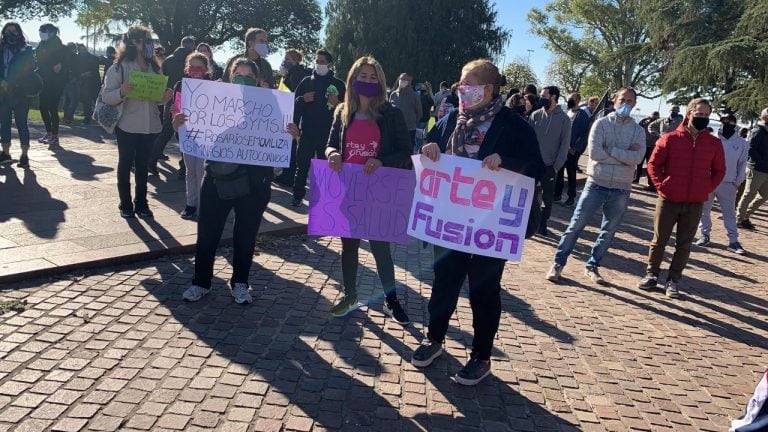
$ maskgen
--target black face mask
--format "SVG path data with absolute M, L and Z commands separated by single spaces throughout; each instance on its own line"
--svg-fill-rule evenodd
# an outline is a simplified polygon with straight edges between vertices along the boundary
M 5 41 L 10 45 L 15 45 L 17 44 L 19 40 L 19 36 L 13 33 L 8 32 L 3 35 L 4 42 Z
M 729 138 L 734 135 L 734 134 L 736 130 L 736 125 L 730 124 L 723 124 L 721 130 L 722 135 L 726 138 Z
M 568 99 L 567 104 L 567 108 L 570 110 L 576 108 L 577 104 L 575 99 Z
M 699 117 L 692 117 L 690 124 L 697 130 L 700 131 L 706 129 L 709 123 L 709 118 Z
M 541 97 L 539 100 L 539 107 L 547 109 L 550 105 L 550 99 Z

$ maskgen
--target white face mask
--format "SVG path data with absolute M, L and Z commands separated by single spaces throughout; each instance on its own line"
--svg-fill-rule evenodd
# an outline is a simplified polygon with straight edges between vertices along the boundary
M 266 57 L 269 53 L 269 51 L 268 44 L 264 43 L 256 43 L 254 46 L 254 50 L 262 57 Z
M 40 37 L 40 40 L 43 41 L 47 41 L 49 38 L 50 37 L 48 33 L 42 32 L 39 33 Z
M 315 72 L 320 76 L 324 76 L 328 74 L 329 70 L 329 65 L 323 64 L 316 64 L 315 68 Z
M 459 101 L 459 108 L 461 112 L 463 112 L 473 107 L 482 101 L 485 96 L 485 85 L 462 85 L 457 88 L 457 92 Z
M 404 89 L 410 84 L 410 82 L 409 80 L 401 79 L 399 81 L 399 88 Z

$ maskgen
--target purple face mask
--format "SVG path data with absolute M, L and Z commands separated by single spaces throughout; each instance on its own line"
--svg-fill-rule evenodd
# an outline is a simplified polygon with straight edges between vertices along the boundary
M 381 91 L 381 87 L 378 82 L 372 83 L 356 80 L 353 85 L 356 92 L 360 95 L 368 97 L 373 97 L 378 95 Z

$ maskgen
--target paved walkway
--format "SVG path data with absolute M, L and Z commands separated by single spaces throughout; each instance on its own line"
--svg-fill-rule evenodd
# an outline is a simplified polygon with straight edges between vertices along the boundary
M 448 379 L 466 360 L 472 322 L 468 299 L 462 298 L 451 323 L 446 354 L 422 372 L 408 363 L 427 319 L 426 303 L 431 289 L 430 251 L 415 243 L 395 248 L 396 273 L 403 301 L 414 323 L 403 328 L 381 314 L 381 297 L 372 256 L 361 252 L 361 286 L 371 300 L 370 307 L 343 319 L 330 319 L 329 308 L 340 296 L 340 242 L 336 239 L 264 239 L 251 276 L 255 302 L 249 306 L 237 306 L 224 287 L 231 272 L 228 247 L 217 261 L 214 291 L 199 303 L 184 303 L 180 297 L 192 277 L 192 257 L 183 255 L 3 285 L 0 298 L 25 300 L 27 311 L 0 316 L 0 430 L 82 430 L 363 431 L 576 431 L 723 431 L 742 410 L 768 360 L 768 329 L 766 212 L 754 219 L 761 231 L 742 233 L 742 242 L 752 253 L 744 258 L 725 251 L 723 227 L 716 223 L 711 249 L 694 249 L 679 300 L 669 300 L 660 292 L 645 293 L 633 287 L 643 271 L 653 209 L 653 196 L 635 191 L 631 211 L 602 272 L 613 285 L 599 288 L 581 274 L 588 246 L 584 241 L 576 250 L 560 284 L 543 282 L 556 238 L 527 241 L 524 263 L 507 265 L 503 281 L 503 314 L 493 359 L 494 375 L 475 388 L 463 388 Z M 570 210 L 557 207 L 552 231 L 560 235 Z M 592 241 L 596 233 L 592 227 L 586 235 Z
M 0 167 L 0 284 L 36 275 L 55 274 L 81 266 L 102 265 L 154 257 L 167 253 L 190 252 L 195 245 L 196 222 L 182 220 L 178 215 L 185 205 L 185 184 L 177 175 L 179 155 L 175 139 L 170 143 L 166 151 L 172 159 L 160 165 L 160 175 L 149 177 L 149 203 L 155 214 L 154 220 L 124 220 L 119 216 L 116 183 L 117 149 L 113 138 L 104 134 L 99 126 L 62 126 L 61 149 L 54 151 L 34 141 L 45 133 L 38 124 L 32 127 L 33 144 L 30 151 L 31 169 L 23 170 L 11 164 Z M 306 207 L 298 213 L 289 205 L 291 198 L 288 190 L 275 187 L 271 204 L 267 211 L 260 232 L 267 233 L 297 232 L 306 222 Z M 18 141 L 14 138 L 12 156 L 19 157 Z M 231 229 L 226 227 L 224 241 L 231 239 Z

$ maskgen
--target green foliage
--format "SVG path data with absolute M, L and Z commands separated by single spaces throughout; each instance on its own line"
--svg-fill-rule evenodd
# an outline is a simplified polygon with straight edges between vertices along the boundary
M 293 47 L 302 49 L 306 52 L 314 51 L 319 45 L 318 34 L 322 24 L 322 14 L 317 0 L 219 0 L 214 2 L 204 0 L 84 0 L 80 9 L 82 25 L 101 26 L 112 20 L 130 25 L 135 24 L 149 25 L 158 37 L 162 45 L 171 50 L 178 46 L 183 36 L 191 35 L 214 46 L 231 41 L 240 46 L 246 29 L 253 27 L 261 27 L 268 31 L 272 47 Z
M 502 94 L 506 94 L 511 88 L 516 88 L 522 91 L 526 85 L 530 84 L 539 85 L 539 82 L 535 73 L 527 62 L 521 58 L 517 58 L 504 67 L 503 74 L 507 79 L 507 85 L 501 89 Z
M 0 0 L 0 17 L 7 19 L 12 19 L 18 21 L 30 20 L 35 18 L 46 17 L 53 19 L 63 16 L 69 16 L 71 12 L 80 2 L 77 0 Z
M 608 84 L 613 90 L 628 86 L 636 88 L 638 93 L 647 97 L 657 89 L 661 60 L 660 52 L 651 46 L 648 28 L 641 16 L 641 5 L 644 0 L 552 0 L 543 9 L 533 8 L 527 16 L 532 32 L 545 40 L 545 44 L 556 56 L 556 63 L 562 61 L 573 70 L 566 70 L 569 76 L 565 83 L 571 86 L 579 81 L 573 79 L 572 72 L 583 76 L 582 80 Z
M 339 76 L 343 79 L 350 66 L 361 56 L 371 53 L 382 65 L 390 86 L 401 72 L 409 72 L 418 81 L 428 80 L 434 84 L 441 81 L 457 81 L 463 64 L 476 58 L 490 58 L 500 53 L 510 33 L 496 24 L 497 13 L 488 0 L 421 0 L 416 9 L 412 0 L 329 0 L 325 10 L 327 19 L 326 34 L 326 46 L 334 56 Z

